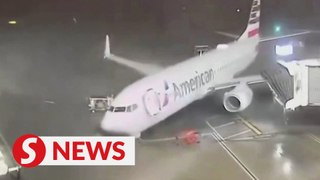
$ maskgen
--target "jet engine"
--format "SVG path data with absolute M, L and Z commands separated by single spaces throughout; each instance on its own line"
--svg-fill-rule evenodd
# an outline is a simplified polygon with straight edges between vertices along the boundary
M 253 96 L 253 91 L 249 88 L 247 84 L 241 84 L 237 86 L 232 90 L 224 94 L 223 103 L 226 110 L 230 112 L 239 112 L 244 110 L 251 104 Z

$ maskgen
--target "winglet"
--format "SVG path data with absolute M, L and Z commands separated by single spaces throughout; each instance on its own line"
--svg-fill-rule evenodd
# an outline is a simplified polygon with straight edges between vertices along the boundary
M 111 52 L 110 51 L 110 46 L 109 35 L 106 35 L 105 47 L 104 54 L 104 59 L 110 56 Z

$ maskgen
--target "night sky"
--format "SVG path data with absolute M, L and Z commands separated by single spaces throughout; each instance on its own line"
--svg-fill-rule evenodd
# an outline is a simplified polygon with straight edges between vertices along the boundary
M 209 29 L 226 30 L 238 29 L 247 21 L 249 9 L 252 1 L 248 0 L 66 0 L 46 0 L 29 0 L 25 1 L 17 0 L 0 1 L 0 21 L 2 25 L 10 19 L 16 18 L 17 20 L 34 25 L 38 22 L 49 24 L 68 21 L 74 17 L 83 22 L 94 22 L 98 23 L 103 22 L 120 22 L 124 24 L 133 23 L 143 25 L 148 23 L 154 24 L 157 30 L 162 31 L 172 28 L 180 28 L 190 27 L 197 29 L 207 25 Z M 263 6 L 262 17 L 262 26 L 269 24 L 281 22 L 304 27 L 311 25 L 318 24 L 318 17 L 320 13 L 320 3 L 316 0 L 265 0 L 261 2 Z M 236 10 L 237 7 L 241 10 L 239 14 Z
M 150 14 L 155 16 L 159 13 L 165 13 L 167 12 L 163 9 L 169 6 L 176 8 L 177 11 L 181 11 L 184 6 L 192 13 L 195 11 L 208 8 L 214 8 L 210 10 L 217 11 L 217 7 L 224 12 L 228 13 L 229 10 L 233 10 L 238 7 L 243 8 L 250 6 L 251 2 L 250 0 L 196 0 L 198 1 L 190 0 L 67 0 L 69 1 L 61 0 L 50 1 L 46 0 L 27 0 L 29 1 L 14 0 L 0 1 L 0 12 L 2 17 L 7 16 L 23 17 L 29 14 L 40 12 L 65 13 L 67 12 L 72 13 L 86 13 L 90 12 L 93 14 L 97 13 L 98 15 L 102 13 L 107 14 L 121 14 L 131 16 L 138 17 Z M 295 17 L 299 18 L 319 13 L 320 3 L 316 0 L 262 0 L 264 12 L 272 12 L 273 15 L 280 15 L 284 17 Z

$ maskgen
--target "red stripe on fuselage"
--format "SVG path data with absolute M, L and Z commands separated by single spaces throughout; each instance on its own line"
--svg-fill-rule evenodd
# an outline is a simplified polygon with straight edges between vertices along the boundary
M 249 30 L 248 36 L 249 38 L 259 34 L 259 28 L 255 28 L 257 29 L 254 29 L 250 31 Z

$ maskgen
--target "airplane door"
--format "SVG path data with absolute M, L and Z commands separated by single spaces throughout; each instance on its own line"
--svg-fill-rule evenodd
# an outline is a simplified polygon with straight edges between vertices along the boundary
M 151 116 L 155 116 L 161 111 L 161 107 L 160 98 L 158 93 L 152 89 L 148 89 L 146 93 L 144 94 L 143 99 L 144 106 L 147 113 Z

